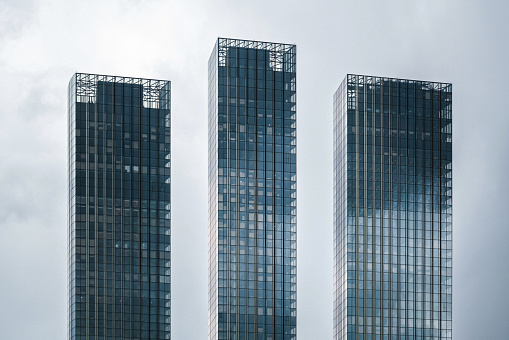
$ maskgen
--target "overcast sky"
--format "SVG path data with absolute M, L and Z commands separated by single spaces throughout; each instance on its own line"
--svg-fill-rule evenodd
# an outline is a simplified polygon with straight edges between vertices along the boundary
M 509 113 L 507 84 L 509 77 L 509 1 L 435 0 L 331 1 L 261 0 L 254 1 L 158 0 L 85 0 L 0 0 L 0 339 L 13 340 L 49 339 L 65 340 L 67 324 L 66 230 L 66 101 L 68 80 L 76 72 L 168 79 L 172 81 L 172 335 L 175 340 L 207 339 L 207 61 L 217 37 L 297 43 L 298 213 L 298 335 L 301 340 L 332 339 L 332 96 L 347 72 L 453 83 L 453 171 L 454 209 L 453 331 L 455 340 L 506 339 L 509 333 L 509 183 Z

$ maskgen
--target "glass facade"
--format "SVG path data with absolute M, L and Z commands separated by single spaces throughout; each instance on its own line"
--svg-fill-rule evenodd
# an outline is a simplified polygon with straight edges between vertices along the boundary
M 225 339 L 296 339 L 296 50 L 296 46 L 283 44 L 219 38 L 209 61 L 209 340 Z
M 452 85 L 443 83 L 385 78 L 357 75 L 347 75 L 334 96 L 334 334 L 334 339 L 452 339 Z
M 77 73 L 71 79 L 68 90 L 68 307 L 68 340 L 156 339 L 170 339 L 170 82 L 164 81 Z

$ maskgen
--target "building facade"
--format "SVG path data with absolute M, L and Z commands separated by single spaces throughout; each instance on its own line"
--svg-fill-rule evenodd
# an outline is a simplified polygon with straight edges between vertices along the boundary
M 219 38 L 209 60 L 209 340 L 227 339 L 296 339 L 296 45 Z
M 166 81 L 77 73 L 70 80 L 68 91 L 68 305 L 68 340 L 156 339 L 170 339 L 170 82 Z
M 376 77 L 359 75 L 347 75 L 334 96 L 334 339 L 452 339 L 452 84 Z

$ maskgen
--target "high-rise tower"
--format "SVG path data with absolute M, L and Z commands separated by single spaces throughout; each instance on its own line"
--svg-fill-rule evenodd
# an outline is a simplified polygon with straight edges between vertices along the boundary
M 296 45 L 219 38 L 209 60 L 209 339 L 296 339 Z
M 452 339 L 452 123 L 452 84 L 355 75 L 347 75 L 334 96 L 334 339 Z
M 69 82 L 68 103 L 68 261 L 68 340 L 151 339 L 170 339 L 170 82 L 166 81 L 76 73 Z

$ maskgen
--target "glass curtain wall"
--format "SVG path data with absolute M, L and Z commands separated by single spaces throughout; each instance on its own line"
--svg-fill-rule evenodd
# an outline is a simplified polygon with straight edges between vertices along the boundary
M 334 96 L 334 339 L 452 339 L 452 85 L 451 84 L 355 75 L 347 75 Z
M 68 90 L 68 259 L 68 340 L 151 339 L 170 339 L 170 82 L 166 81 L 77 73 L 71 79 Z
M 296 49 L 294 45 L 219 38 L 209 61 L 209 289 L 209 339 L 296 339 L 296 74 L 295 67 Z

